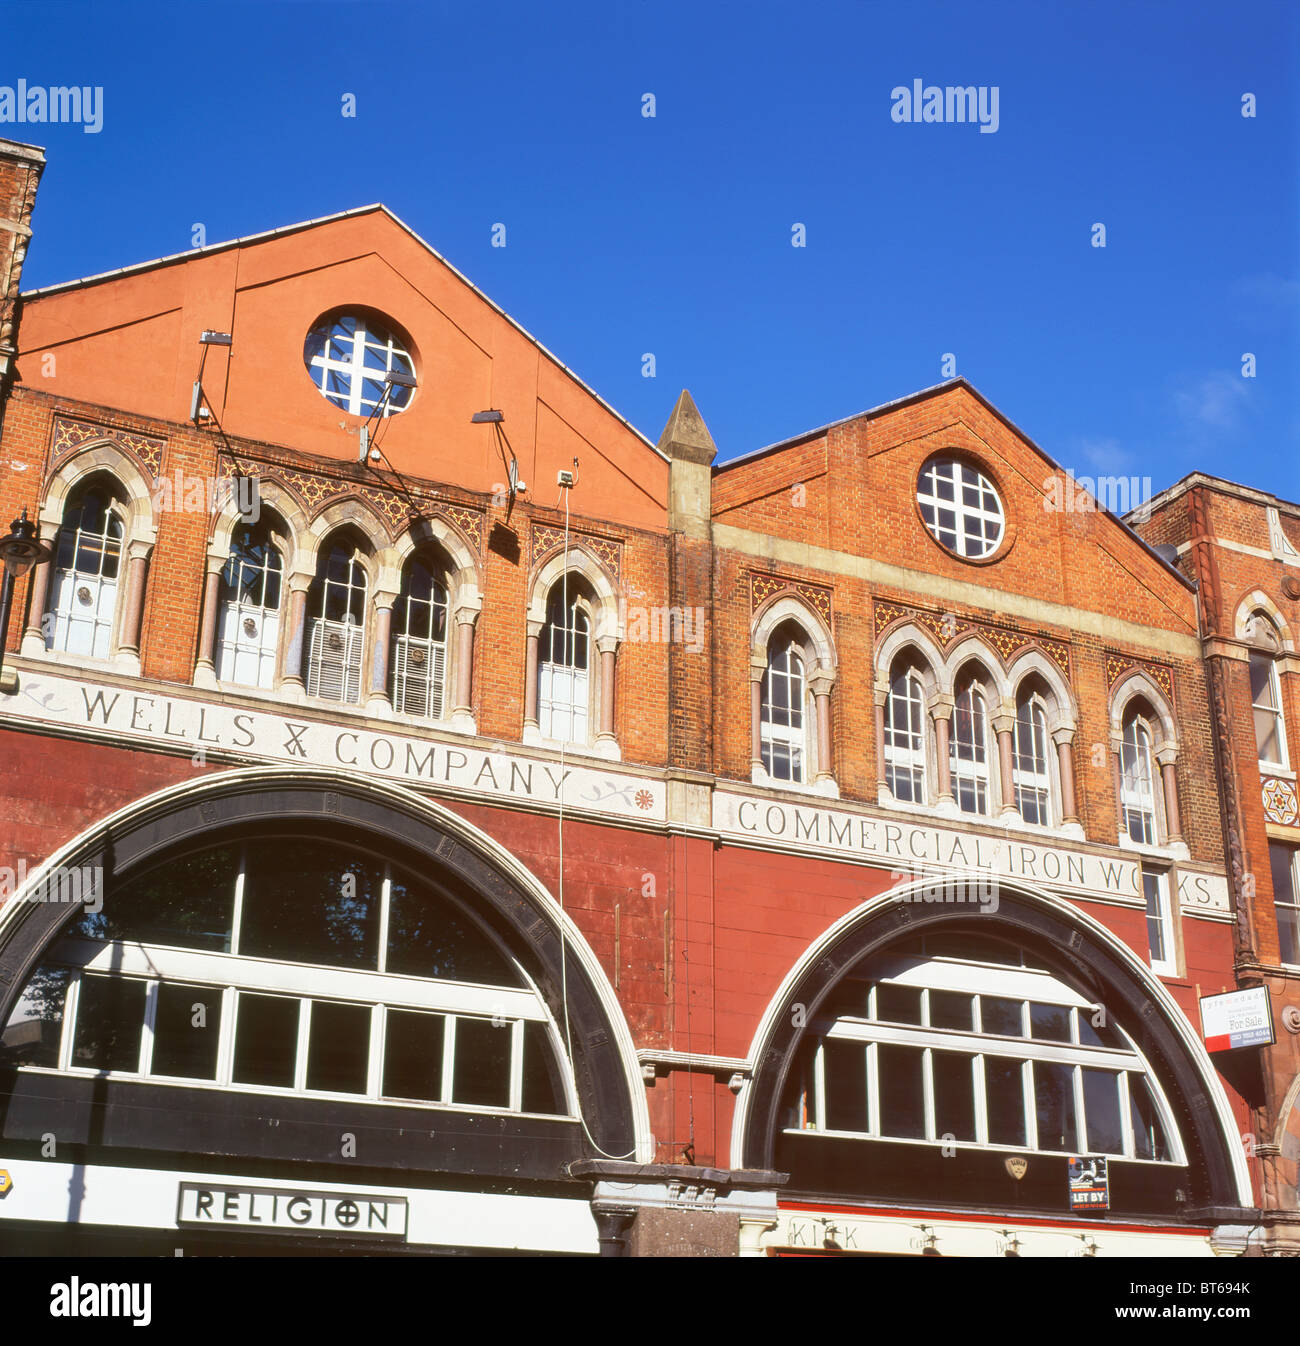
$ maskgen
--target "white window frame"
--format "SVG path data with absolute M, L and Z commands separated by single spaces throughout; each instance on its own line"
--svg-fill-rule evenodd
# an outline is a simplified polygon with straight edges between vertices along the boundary
M 451 613 L 449 589 L 442 571 L 430 558 L 414 557 L 407 565 L 396 605 L 402 613 L 405 630 L 398 633 L 395 619 L 392 641 L 390 692 L 393 708 L 398 714 L 408 714 L 431 720 L 443 719 L 447 710 L 446 681 L 449 630 Z M 429 573 L 432 583 L 432 597 L 428 599 L 415 598 L 411 592 L 411 578 L 415 564 L 423 566 Z M 442 615 L 443 638 L 438 639 L 433 636 L 439 610 Z
M 57 1067 L 21 1066 L 19 1070 L 93 1077 L 134 1078 L 183 1087 L 498 1114 L 522 1114 L 525 1023 L 543 1024 L 550 1049 L 560 1067 L 560 1112 L 535 1115 L 577 1117 L 575 1086 L 553 1018 L 524 969 L 470 916 L 472 927 L 496 945 L 524 979 L 523 987 L 500 986 L 272 960 L 238 953 L 246 857 L 242 851 L 234 886 L 231 954 L 122 940 L 109 942 L 77 936 L 64 936 L 45 961 L 70 970 L 64 1003 Z M 88 974 L 139 982 L 146 990 L 136 1069 L 110 1072 L 76 1065 L 72 1061 L 82 980 Z M 177 982 L 221 994 L 215 1076 L 212 1080 L 152 1073 L 152 1049 L 160 985 Z M 299 1002 L 293 1087 L 236 1083 L 232 1078 L 241 994 L 271 995 Z M 313 1001 L 359 1005 L 371 1012 L 365 1093 L 312 1090 L 306 1087 L 310 1033 L 310 1006 Z M 382 1093 L 384 1033 L 388 1009 L 441 1014 L 444 1024 L 443 1070 L 437 1100 L 420 1100 Z M 509 1104 L 500 1106 L 455 1101 L 455 1025 L 458 1019 L 487 1020 L 509 1034 Z M 386 863 L 380 893 L 379 931 L 387 936 L 393 868 Z M 386 964 L 387 938 L 380 943 L 379 966 Z
M 993 483 L 985 473 L 958 457 L 939 456 L 926 461 L 918 475 L 916 497 L 925 524 L 932 537 L 950 553 L 967 560 L 983 560 L 993 555 L 1001 545 L 1006 533 L 1005 508 Z M 986 524 L 991 521 L 997 524 L 996 536 L 990 542 L 986 535 Z M 968 531 L 967 522 L 977 524 L 978 549 Z M 945 485 L 952 488 L 952 499 L 945 499 L 941 491 Z M 973 492 L 978 498 L 974 504 L 967 499 L 967 492 Z M 952 514 L 951 525 L 945 521 L 944 514 Z M 990 510 L 987 502 L 990 497 L 996 506 Z M 951 534 L 952 540 L 946 542 L 944 534 Z
M 1178 975 L 1173 906 L 1171 899 L 1169 871 L 1143 864 L 1138 871 L 1145 907 L 1148 942 L 1148 960 L 1153 972 L 1161 975 L 1174 977 Z M 1163 946 L 1159 957 L 1150 944 L 1153 924 Z
M 954 799 L 962 813 L 968 816 L 990 816 L 994 805 L 992 778 L 989 753 L 991 733 L 985 693 L 979 681 L 971 680 L 955 698 L 949 743 L 950 753 L 950 770 Z M 977 802 L 982 793 L 984 806 L 969 811 L 962 806 L 960 787 L 965 785 L 974 791 Z M 962 723 L 963 712 L 971 728 L 970 741 L 965 743 L 959 727 Z
M 1043 970 L 935 956 L 922 959 L 900 957 L 893 974 L 876 976 L 865 1015 L 818 1016 L 810 1026 L 816 1040 L 800 1105 L 807 1124 L 785 1128 L 791 1134 L 814 1134 L 896 1144 L 955 1145 L 960 1148 L 1044 1154 L 1102 1152 L 1133 1163 L 1183 1167 L 1188 1159 L 1163 1088 L 1145 1058 L 1125 1032 L 1112 1026 L 1127 1046 L 1091 1046 L 1081 1041 L 1080 1015 L 1093 1014 L 1098 1007 L 1054 975 Z M 884 1134 L 879 1103 L 878 1045 L 889 1043 L 922 1049 L 924 1139 Z M 867 1049 L 867 1125 L 863 1131 L 826 1128 L 826 1065 L 824 1046 L 827 1040 L 860 1043 Z M 971 1057 L 975 1140 L 944 1141 L 936 1119 L 932 1051 L 945 1051 Z M 1076 1147 L 1069 1151 L 1038 1148 L 1034 1062 L 1072 1068 Z M 973 1023 L 982 1024 L 982 996 L 1020 1001 L 1023 1036 L 987 1034 L 979 1026 L 971 1031 L 931 1028 L 930 994 L 939 989 L 973 996 Z M 989 1140 L 985 1060 L 991 1056 L 1021 1063 L 1026 1145 Z M 1082 1069 L 1116 1073 L 1123 1152 L 1089 1150 Z M 1138 1157 L 1130 1100 L 1130 1075 L 1145 1078 L 1168 1150 L 1164 1159 Z M 891 1023 L 876 1018 L 875 986 L 883 982 L 920 990 L 921 1025 Z M 1070 1039 L 1067 1043 L 1029 1037 L 1031 1003 L 1056 1006 L 1069 1011 Z
M 348 558 L 348 580 L 336 580 L 329 576 L 329 563 L 338 543 L 321 557 L 316 580 L 319 587 L 318 612 L 309 620 L 308 659 L 306 689 L 308 696 L 344 704 L 357 704 L 361 698 L 361 679 L 364 661 L 366 621 L 369 596 L 369 576 L 360 551 L 354 548 Z M 331 596 L 341 590 L 345 618 L 336 619 L 327 618 Z
M 1289 751 L 1277 659 L 1265 651 L 1252 649 L 1249 656 L 1250 664 L 1254 665 L 1256 660 L 1267 663 L 1268 674 L 1266 685 L 1273 705 L 1257 702 L 1252 691 L 1252 718 L 1256 739 L 1258 760 L 1262 766 L 1289 771 Z M 1260 755 L 1257 719 L 1260 714 L 1272 715 L 1276 730 L 1279 758 L 1276 762 Z
M 1289 872 L 1291 891 L 1291 901 L 1281 901 L 1274 882 L 1275 917 L 1283 911 L 1292 913 L 1296 924 L 1296 958 L 1294 962 L 1283 958 L 1282 937 L 1282 922 L 1278 919 L 1279 947 L 1279 960 L 1284 967 L 1300 967 L 1300 847 L 1269 840 L 1270 868 L 1273 869 L 1273 851 L 1278 851 L 1286 857 L 1283 862 L 1284 869 Z
M 590 742 L 593 715 L 592 696 L 593 615 L 585 598 L 575 590 L 559 600 L 561 624 L 557 627 L 554 620 L 555 595 L 562 592 L 562 580 L 552 590 L 538 648 L 537 689 L 537 707 L 539 731 L 543 739 L 582 746 Z M 553 659 L 556 630 L 561 633 L 561 660 Z M 585 652 L 585 666 L 578 667 L 579 649 Z
M 806 784 L 812 774 L 808 740 L 808 696 L 804 652 L 797 641 L 790 639 L 769 646 L 768 663 L 763 676 L 760 703 L 760 736 L 763 767 L 773 781 L 788 781 L 793 784 Z M 773 684 L 778 678 L 786 685 L 788 713 L 792 723 L 785 726 L 774 722 L 777 711 L 772 696 Z M 775 748 L 779 745 L 788 749 L 791 775 L 781 775 L 772 769 L 776 764 Z M 778 661 L 784 661 L 784 667 L 778 667 Z
M 1018 700 L 1012 748 L 1012 778 L 1015 806 L 1023 821 L 1032 826 L 1052 827 L 1056 816 L 1053 786 L 1047 707 L 1042 695 L 1035 691 Z M 1025 818 L 1021 790 L 1041 795 L 1043 818 L 1032 821 Z M 1031 727 L 1031 754 L 1022 753 L 1022 710 L 1027 706 Z M 1020 765 L 1026 756 L 1033 765 L 1027 767 Z M 1042 753 L 1038 752 L 1040 732 Z
M 388 395 L 384 397 L 384 381 L 387 374 L 393 372 L 414 376 L 414 367 L 410 355 L 385 328 L 361 314 L 341 313 L 314 327 L 307 340 L 323 335 L 323 349 L 306 361 L 308 371 L 322 396 L 350 414 L 369 417 L 382 405 L 382 416 L 387 417 L 406 410 L 414 389 L 395 384 Z M 383 368 L 369 367 L 365 361 L 366 351 L 382 357 Z M 339 389 L 330 389 L 331 377 L 337 377 L 345 386 Z M 366 393 L 366 381 L 377 384 L 377 392 Z M 354 332 L 339 329 L 344 322 L 354 323 Z
M 232 536 L 230 553 L 221 580 L 222 592 L 219 611 L 216 674 L 218 681 L 269 690 L 275 687 L 280 630 L 280 614 L 284 596 L 284 561 L 268 531 L 263 538 L 267 556 L 261 566 L 252 565 L 235 550 L 238 534 Z M 258 574 L 257 588 L 262 600 L 254 602 L 243 601 L 245 573 Z M 277 600 L 276 605 L 269 605 L 264 599 L 271 574 L 276 576 Z M 255 676 L 251 679 L 237 675 L 251 661 L 255 666 Z M 225 570 L 234 567 L 234 582 L 226 582 Z M 254 633 L 249 635 L 246 628 L 248 623 L 253 623 Z
M 49 620 L 45 643 L 47 650 L 100 659 L 112 657 L 119 599 L 126 576 L 126 528 L 121 496 L 107 485 L 96 482 L 72 498 L 65 510 L 57 542 L 46 615 Z M 99 532 L 91 532 L 83 527 L 86 498 L 97 494 L 104 500 L 103 527 Z M 110 556 L 116 560 L 116 574 L 110 578 L 104 575 L 105 562 Z M 89 648 L 73 637 L 88 626 L 90 631 Z M 90 617 L 78 614 L 79 603 L 89 607 Z M 76 506 L 76 524 L 70 528 L 72 505 Z M 95 560 L 95 570 L 87 569 L 88 557 Z M 68 564 L 59 564 L 66 556 Z
M 895 799 L 902 803 L 923 804 L 928 801 L 928 777 L 926 743 L 927 724 L 925 688 L 918 666 L 909 664 L 891 679 L 884 707 L 884 752 L 887 786 Z M 898 794 L 895 784 L 901 772 L 911 780 L 913 796 L 910 800 Z M 896 711 L 902 707 L 907 725 L 902 730 L 896 727 Z
M 1160 841 L 1153 742 L 1150 726 L 1142 716 L 1134 714 L 1124 724 L 1121 743 L 1120 798 L 1123 835 L 1137 845 L 1156 846 Z M 1133 818 L 1142 824 L 1143 836 L 1133 836 Z

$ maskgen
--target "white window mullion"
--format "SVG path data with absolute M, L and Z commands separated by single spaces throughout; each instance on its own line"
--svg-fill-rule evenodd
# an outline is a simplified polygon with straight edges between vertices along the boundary
M 377 968 L 380 973 L 387 973 L 387 960 L 392 882 L 391 877 L 391 866 L 386 864 L 381 886 L 378 939 L 378 959 Z
M 231 941 L 231 954 L 239 955 L 242 930 L 243 905 L 247 855 L 247 846 L 241 846 L 239 864 L 236 876 Z
M 522 1111 L 524 1039 L 524 1021 L 515 1019 L 511 1024 L 510 1070 L 509 1107 L 511 1111 L 518 1112 Z
M 138 1071 L 141 1075 L 149 1075 L 151 1070 L 158 1003 L 161 983 L 154 980 L 146 983 L 145 1015 L 141 1035 Z
M 989 1145 L 988 1112 L 986 1090 L 985 1059 L 982 1053 L 974 1057 L 972 1061 L 975 1115 L 976 1142 L 981 1145 Z
M 72 1062 L 81 983 L 83 974 L 78 970 L 70 977 L 65 999 L 63 1032 L 61 1037 L 59 1061 L 59 1069 L 67 1071 L 70 1067 Z
M 874 1042 L 867 1046 L 866 1057 L 867 1064 L 868 1122 L 868 1133 L 874 1136 L 880 1136 L 882 1127 L 879 1082 L 879 1062 L 878 1047 Z
M 382 1096 L 383 1058 L 386 1039 L 386 1028 L 387 1006 L 382 1004 L 372 1006 L 366 1094 L 371 1098 L 378 1098 Z
M 1081 1154 L 1091 1153 L 1087 1134 L 1082 1067 L 1074 1066 L 1071 1070 L 1073 1096 L 1076 1118 L 1077 1143 Z
M 823 1131 L 828 1130 L 825 1100 L 825 1062 L 824 1045 L 819 1044 L 814 1056 L 813 1069 L 813 1086 L 815 1121 L 815 1129 Z
M 1033 1074 L 1033 1061 L 1026 1060 L 1022 1064 L 1022 1087 L 1024 1102 L 1026 1143 L 1028 1148 L 1034 1150 L 1038 1149 L 1036 1097 Z
M 311 999 L 306 998 L 299 1000 L 299 1016 L 297 1042 L 297 1054 L 295 1068 L 294 1089 L 300 1093 L 306 1089 L 311 1020 Z
M 933 1051 L 928 1047 L 923 1049 L 922 1058 L 923 1107 L 925 1120 L 925 1130 L 926 1138 L 932 1141 L 937 1139 L 937 1129 L 933 1077 Z
M 226 987 L 222 992 L 216 1080 L 219 1085 L 228 1086 L 232 1081 L 238 992 L 233 988 Z
M 441 1101 L 445 1103 L 453 1101 L 453 1095 L 456 1033 L 456 1016 L 448 1014 L 444 1020 L 444 1046 L 442 1066 L 441 1093 Z
M 1123 1154 L 1132 1159 L 1136 1154 L 1134 1133 L 1132 1122 L 1131 1099 L 1129 1090 L 1130 1072 L 1124 1071 L 1118 1075 L 1118 1087 Z

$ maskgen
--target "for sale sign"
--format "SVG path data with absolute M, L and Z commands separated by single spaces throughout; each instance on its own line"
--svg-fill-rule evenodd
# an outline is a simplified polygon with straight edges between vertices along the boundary
M 1214 1052 L 1271 1044 L 1275 1041 L 1268 987 L 1260 986 L 1233 992 L 1201 998 L 1200 1005 L 1204 1037 L 1207 1051 Z

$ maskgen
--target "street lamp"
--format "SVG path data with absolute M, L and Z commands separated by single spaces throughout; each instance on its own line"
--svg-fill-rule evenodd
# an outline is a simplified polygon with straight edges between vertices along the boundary
M 7 634 L 15 580 L 23 576 L 33 565 L 50 557 L 52 548 L 36 536 L 36 526 L 29 521 L 25 506 L 20 517 L 12 522 L 10 532 L 0 539 L 0 558 L 4 566 L 3 582 L 0 586 L 0 692 L 10 694 L 18 690 L 18 681 L 16 673 L 3 670 L 4 645 Z

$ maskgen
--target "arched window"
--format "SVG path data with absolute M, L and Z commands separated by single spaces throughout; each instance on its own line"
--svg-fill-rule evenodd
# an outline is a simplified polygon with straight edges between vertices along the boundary
M 1022 691 L 1017 701 L 1017 714 L 1013 748 L 1013 784 L 1017 809 L 1025 823 L 1047 826 L 1051 824 L 1051 779 L 1048 751 L 1047 713 L 1042 694 L 1033 690 Z
M 1151 1068 L 1127 1034 L 1039 959 L 1013 944 L 957 932 L 925 936 L 873 957 L 863 970 L 838 986 L 813 1024 L 799 1071 L 787 1088 L 783 1118 L 787 1135 L 814 1133 L 879 1145 L 881 1154 L 874 1159 L 841 1145 L 834 1151 L 845 1169 L 867 1164 L 880 1185 L 886 1172 L 924 1173 L 926 1164 L 907 1147 L 925 1144 L 953 1155 L 968 1179 L 992 1189 L 1006 1175 L 974 1158 L 980 1150 L 1106 1155 L 1120 1161 L 1178 1164 L 1186 1162 L 1173 1115 Z
M 68 500 L 59 534 L 46 623 L 46 648 L 99 658 L 111 656 L 122 558 L 125 506 L 113 485 L 100 478 L 75 491 Z
M 447 654 L 448 594 L 441 570 L 430 556 L 416 555 L 409 560 L 404 570 L 401 590 L 393 610 L 391 677 L 391 696 L 394 709 L 401 713 L 433 719 L 442 718 L 444 711 Z
M 1121 753 L 1121 804 L 1124 828 L 1131 840 L 1140 844 L 1154 845 L 1157 839 L 1155 774 L 1153 764 L 1152 737 L 1149 725 L 1141 715 L 1134 711 L 1126 718 L 1123 730 Z
M 548 601 L 546 621 L 540 634 L 538 653 L 538 717 L 542 738 L 585 745 L 589 737 L 590 707 L 590 602 L 575 576 L 569 575 L 567 585 L 567 606 L 564 580 L 554 584 Z
M 216 667 L 216 675 L 221 681 L 268 689 L 274 686 L 279 635 L 283 561 L 273 541 L 271 521 L 266 515 L 255 525 L 241 525 L 233 533 L 229 558 L 221 573 L 221 592 Z
M 990 813 L 991 793 L 989 758 L 990 739 L 986 699 L 982 686 L 972 677 L 959 687 L 955 702 L 950 743 L 951 780 L 955 800 L 962 812 L 983 815 Z
M 308 601 L 310 635 L 308 647 L 307 695 L 354 704 L 359 698 L 368 587 L 367 572 L 359 540 L 345 532 L 334 539 L 323 552 Z
M 551 1014 L 523 968 L 465 906 L 433 882 L 346 840 L 268 832 L 176 856 L 105 892 L 101 911 L 83 916 L 30 979 L 0 1039 L 0 1061 L 11 1066 L 162 1079 L 248 1092 L 324 1096 L 514 1113 L 573 1114 Z
M 763 767 L 773 780 L 806 783 L 809 778 L 809 756 L 806 729 L 808 718 L 806 711 L 807 690 L 804 659 L 800 632 L 786 624 L 775 632 L 769 644 L 767 666 L 762 679 L 760 734 Z
M 1282 651 L 1282 641 L 1276 627 L 1263 612 L 1255 612 L 1247 622 L 1247 637 L 1255 647 L 1249 654 L 1252 705 L 1258 760 L 1265 765 L 1287 767 L 1288 755 L 1284 717 L 1277 668 L 1277 655 Z
M 923 685 L 919 668 L 901 655 L 892 668 L 889 690 L 884 710 L 884 745 L 886 784 L 897 801 L 923 803 L 926 799 L 925 704 Z

